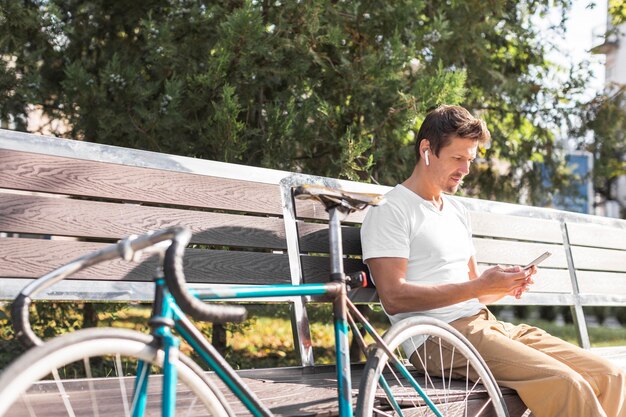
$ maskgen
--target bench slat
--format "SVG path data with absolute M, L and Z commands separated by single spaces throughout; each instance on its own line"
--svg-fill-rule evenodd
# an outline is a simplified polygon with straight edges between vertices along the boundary
M 567 269 L 568 265 L 563 246 L 554 244 L 542 243 L 521 242 L 480 238 L 475 238 L 474 243 L 477 253 L 477 261 L 483 263 L 495 264 L 518 265 L 523 266 L 537 257 L 546 251 L 551 251 L 553 254 L 542 263 L 542 267 L 557 268 Z
M 278 185 L 235 180 L 186 173 L 135 167 L 77 159 L 72 159 L 18 151 L 0 150 L 0 188 L 96 197 L 137 202 L 146 202 L 182 206 L 199 207 L 267 214 L 282 215 L 282 204 Z
M 71 301 L 79 302 L 84 301 L 117 301 L 121 302 L 138 301 L 152 302 L 154 298 L 154 283 L 145 281 L 122 281 L 80 280 L 66 279 L 52 286 L 32 298 L 40 300 Z M 13 300 L 34 279 L 13 277 L 2 277 L 2 285 L 0 285 L 0 300 Z
M 65 198 L 0 193 L 0 231 L 15 233 L 39 234 L 107 239 L 116 240 L 132 234 L 140 234 L 153 230 L 179 225 L 188 226 L 193 234 L 191 243 L 214 245 L 267 248 L 286 249 L 284 226 L 282 219 L 268 217 L 250 216 L 145 206 L 134 204 L 122 204 L 106 202 L 78 200 Z
M 319 366 L 316 372 L 295 367 L 263 372 L 257 370 L 239 372 L 244 382 L 276 416 L 308 416 L 312 417 L 335 416 L 339 412 L 336 389 L 336 371 L 331 367 Z M 75 408 L 77 415 L 91 415 L 91 400 L 89 396 L 94 388 L 102 401 L 98 402 L 100 412 L 104 415 L 115 415 L 121 402 L 119 385 L 124 384 L 127 393 L 133 390 L 134 378 L 128 377 L 119 379 L 109 378 L 97 378 L 89 381 L 89 387 L 85 380 L 65 381 L 63 385 Z M 62 403 L 50 403 L 45 397 L 58 394 L 58 388 L 53 381 L 41 381 L 34 386 L 29 393 L 29 406 L 35 410 L 50 416 L 65 416 L 66 411 Z M 205 374 L 226 397 L 236 415 L 247 416 L 251 414 L 212 371 Z M 462 405 L 455 409 L 454 402 L 467 400 L 462 394 L 465 387 L 459 382 L 451 382 L 452 393 L 456 390 L 457 396 L 452 395 L 446 398 L 451 405 L 446 415 L 450 416 L 465 415 Z M 526 410 L 520 399 L 510 389 L 503 389 L 503 397 L 507 404 L 511 417 L 520 417 Z M 202 411 L 201 407 L 194 408 L 190 401 L 193 397 L 184 388 L 178 394 L 180 408 L 194 412 Z M 480 408 L 488 398 L 481 387 L 477 387 L 468 401 L 470 408 Z M 151 376 L 150 393 L 158 393 L 162 383 L 162 375 L 156 374 Z M 351 378 L 353 387 L 358 387 L 362 372 L 362 367 L 357 364 L 353 367 Z M 147 410 L 150 415 L 158 415 L 160 405 L 158 401 L 148 402 Z M 17 407 L 11 412 L 19 417 L 32 415 L 26 407 Z M 425 391 L 434 399 L 443 396 L 436 387 L 426 387 Z M 405 394 L 398 397 L 409 406 L 415 404 Z M 403 385 L 393 384 L 393 390 L 403 390 Z M 433 384 L 438 388 L 442 383 L 435 378 Z M 426 407 L 419 409 L 420 413 L 427 413 Z M 422 404 L 422 400 L 415 396 L 415 402 Z
M 298 227 L 300 238 L 300 249 L 304 252 L 310 252 L 329 253 L 329 230 L 327 225 L 301 222 Z M 360 235 L 360 229 L 355 227 L 342 226 L 342 241 L 344 254 L 349 255 L 361 255 Z
M 291 283 L 287 255 L 282 254 L 196 249 L 187 249 L 184 266 L 188 282 L 210 283 L 257 284 L 266 283 Z M 14 238 L 0 239 L 0 273 L 2 277 L 13 277 L 36 278 L 78 257 L 95 250 L 102 248 L 105 244 L 85 242 Z M 72 278 L 81 279 L 147 281 L 151 279 L 156 267 L 156 260 L 144 262 L 139 265 L 118 260 L 99 264 L 79 272 Z
M 573 294 L 559 293 L 538 293 L 528 292 L 519 300 L 513 297 L 507 296 L 493 304 L 500 305 L 530 305 L 553 306 L 559 305 L 562 306 L 572 306 L 575 301 L 575 297 Z
M 578 297 L 582 306 L 596 306 L 619 307 L 624 307 L 626 304 L 626 294 L 614 294 L 580 294 Z
M 325 256 L 303 256 L 301 257 L 305 283 L 321 283 L 328 282 L 330 269 L 329 258 Z M 367 268 L 360 259 L 344 259 L 344 264 L 345 272 L 347 273 L 359 271 L 367 271 Z
M 132 204 L 79 200 L 57 196 L 28 195 L 7 193 L 0 193 L 0 211 L 5 214 L 0 218 L 0 230 L 5 232 L 108 239 L 114 240 L 133 234 L 138 234 L 175 225 L 184 225 L 190 228 L 193 234 L 191 243 L 228 246 L 286 249 L 284 226 L 282 219 L 278 218 L 240 215 L 147 206 Z M 328 225 L 313 223 L 300 223 L 299 228 L 301 239 L 301 249 L 306 252 L 317 252 L 328 253 Z M 360 228 L 344 226 L 342 230 L 345 254 L 360 255 L 361 251 L 359 235 Z
M 579 288 L 581 293 L 592 294 L 626 294 L 626 273 L 605 272 L 595 271 L 577 271 L 577 276 Z
M 626 272 L 626 251 L 607 249 L 574 246 L 571 248 L 574 265 L 577 270 L 594 270 L 601 271 Z
M 189 283 L 244 284 L 285 284 L 291 282 L 287 255 L 270 253 L 197 249 L 187 249 L 185 259 L 185 273 Z M 102 243 L 58 240 L 11 238 L 0 239 L 0 277 L 9 278 L 37 278 L 78 257 L 106 246 Z M 156 260 L 148 260 L 144 257 L 139 264 L 116 260 L 96 265 L 73 275 L 71 279 L 111 281 L 150 281 L 156 267 Z M 329 281 L 329 266 L 328 258 L 324 256 L 302 256 L 303 273 L 306 283 L 321 283 Z M 359 259 L 347 259 L 343 262 L 347 272 L 363 271 L 367 269 Z
M 626 250 L 626 228 L 611 227 L 593 224 L 566 222 L 570 242 L 572 245 L 585 246 L 591 246 L 601 248 L 606 248 Z
M 563 243 L 563 235 L 559 221 L 552 220 L 538 219 L 492 213 L 480 212 L 470 212 L 473 235 L 477 237 L 489 237 L 520 240 L 526 240 L 534 242 L 559 243 Z

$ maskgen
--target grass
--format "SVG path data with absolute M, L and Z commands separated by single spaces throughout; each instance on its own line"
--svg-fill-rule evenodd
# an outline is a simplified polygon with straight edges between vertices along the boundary
M 597 326 L 599 327 L 588 327 L 590 340 L 593 347 L 599 347 L 622 346 L 626 345 L 626 328 L 623 326 L 619 329 Z M 558 325 L 555 323 L 542 320 L 513 320 L 514 323 L 524 322 L 531 325 L 541 328 L 551 334 L 569 342 L 574 344 L 578 344 L 577 331 L 573 324 Z

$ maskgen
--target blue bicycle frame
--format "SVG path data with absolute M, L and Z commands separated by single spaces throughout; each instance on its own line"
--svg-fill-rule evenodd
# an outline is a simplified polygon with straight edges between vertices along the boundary
M 154 328 L 154 335 L 159 337 L 162 341 L 165 354 L 164 367 L 164 384 L 162 408 L 163 417 L 174 416 L 175 392 L 176 381 L 175 367 L 171 366 L 171 358 L 176 357 L 179 344 L 178 338 L 173 335 L 169 326 L 173 323 L 173 327 L 246 407 L 255 416 L 269 417 L 273 415 L 250 390 L 246 389 L 245 384 L 232 368 L 196 328 L 181 310 L 167 290 L 163 279 L 157 279 L 155 312 L 161 312 L 152 316 L 151 323 L 159 325 Z M 353 417 L 351 398 L 351 377 L 348 335 L 349 324 L 347 318 L 345 284 L 334 282 L 323 284 L 240 286 L 195 292 L 200 300 L 224 300 L 303 296 L 320 296 L 329 297 L 333 303 L 335 345 L 337 354 L 336 364 L 339 400 L 339 417 Z M 396 360 L 394 364 L 396 368 L 419 393 L 436 416 L 443 417 L 439 411 L 404 365 Z M 134 391 L 139 394 L 138 403 L 134 417 L 143 417 L 142 395 L 145 402 L 146 380 L 139 377 L 149 372 L 138 370 L 138 381 Z M 359 321 L 363 323 L 367 332 L 376 336 L 375 331 L 363 317 L 359 317 Z M 403 415 L 398 404 L 392 404 L 398 414 Z M 383 389 L 390 390 L 383 378 Z M 358 311 L 352 310 L 358 315 Z
M 171 388 L 176 386 L 177 378 L 174 367 L 171 363 L 178 353 L 179 339 L 171 331 L 171 325 L 224 383 L 242 402 L 254 416 L 269 417 L 273 415 L 250 390 L 246 389 L 245 384 L 232 368 L 196 328 L 180 309 L 166 288 L 164 279 L 156 279 L 156 294 L 153 314 L 151 322 L 154 327 L 153 334 L 161 340 L 165 356 L 163 367 L 163 388 L 162 417 L 174 416 L 175 390 Z M 336 365 L 339 396 L 339 417 L 353 417 L 351 398 L 351 381 L 348 339 L 348 322 L 346 317 L 345 304 L 346 291 L 343 283 L 331 282 L 324 284 L 237 286 L 203 292 L 198 291 L 195 295 L 202 300 L 224 300 L 300 296 L 325 296 L 333 300 L 334 328 L 337 357 Z M 139 378 L 143 375 L 148 376 L 149 371 L 142 369 L 137 371 L 138 377 L 134 387 L 138 397 L 134 400 L 137 405 L 133 417 L 143 417 L 147 378 Z

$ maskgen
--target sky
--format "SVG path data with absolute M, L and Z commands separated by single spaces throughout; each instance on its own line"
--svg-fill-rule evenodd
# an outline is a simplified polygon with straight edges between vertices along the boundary
M 592 67 L 595 77 L 589 88 L 597 90 L 602 88 L 604 81 L 604 56 L 590 54 L 589 50 L 594 46 L 602 43 L 602 40 L 593 36 L 603 34 L 606 26 L 607 16 L 607 0 L 573 0 L 573 6 L 569 14 L 569 19 L 567 23 L 567 30 L 565 40 L 561 41 L 562 49 L 568 57 L 560 58 L 556 57 L 557 60 L 563 59 L 566 63 L 568 59 L 578 62 L 585 58 L 590 59 L 593 63 Z M 594 8 L 587 7 L 591 3 L 595 4 Z M 551 17 L 553 20 L 556 16 Z
M 544 33 L 553 35 L 551 39 L 555 44 L 559 45 L 557 51 L 551 51 L 546 58 L 568 69 L 573 63 L 578 63 L 585 60 L 589 61 L 593 77 L 589 82 L 580 100 L 585 101 L 594 97 L 598 91 L 603 90 L 605 74 L 604 63 L 605 59 L 604 55 L 597 55 L 590 52 L 591 48 L 602 43 L 603 39 L 597 35 L 604 35 L 607 19 L 607 0 L 572 0 L 572 7 L 568 13 L 568 19 L 566 23 L 566 32 L 564 38 L 555 35 L 547 29 L 551 24 L 555 25 L 560 22 L 561 14 L 559 10 L 555 9 L 547 16 L 536 22 L 540 28 L 546 28 Z M 577 141 L 568 141 L 567 128 L 564 126 L 562 131 L 556 133 L 568 146 L 573 148 L 577 145 Z M 559 78 L 566 79 L 566 73 L 553 79 L 553 83 L 560 83 Z M 588 7 L 593 3 L 595 7 Z

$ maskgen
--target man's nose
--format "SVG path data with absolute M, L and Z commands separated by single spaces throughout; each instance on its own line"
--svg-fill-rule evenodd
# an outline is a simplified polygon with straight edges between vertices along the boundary
M 462 162 L 460 166 L 460 172 L 466 175 L 470 172 L 470 162 Z

